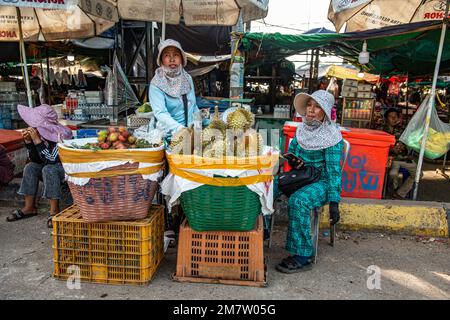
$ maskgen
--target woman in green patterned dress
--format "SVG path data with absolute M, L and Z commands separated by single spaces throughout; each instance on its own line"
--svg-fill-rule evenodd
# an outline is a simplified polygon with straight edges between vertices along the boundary
M 339 222 L 340 217 L 339 210 L 340 195 L 342 186 L 341 179 L 342 172 L 340 163 L 343 149 L 343 139 L 339 129 L 335 123 L 331 121 L 331 111 L 334 104 L 334 99 L 333 95 L 323 90 L 319 90 L 310 95 L 302 93 L 296 96 L 294 103 L 295 109 L 302 117 L 302 122 L 297 129 L 296 136 L 292 141 L 289 147 L 289 153 L 293 153 L 304 161 L 305 165 L 321 168 L 321 177 L 318 182 L 308 185 L 297 191 L 289 198 L 289 225 L 286 244 L 286 250 L 293 255 L 285 259 L 276 267 L 279 272 L 292 273 L 311 269 L 312 265 L 311 258 L 314 254 L 311 233 L 311 223 L 310 219 L 311 209 L 322 207 L 325 203 L 330 203 L 330 223 L 334 225 Z

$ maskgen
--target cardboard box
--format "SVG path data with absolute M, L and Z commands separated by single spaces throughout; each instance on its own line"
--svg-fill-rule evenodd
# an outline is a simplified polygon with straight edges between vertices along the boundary
M 357 94 L 357 92 L 352 92 L 344 91 L 341 93 L 342 97 L 351 98 L 356 98 Z
M 358 92 L 357 94 L 357 98 L 372 98 L 372 93 L 370 92 Z
M 356 87 L 343 87 L 342 90 L 342 92 L 358 92 L 358 88 Z
M 363 83 L 359 83 L 361 84 L 358 84 L 358 91 L 363 92 L 370 92 L 372 89 L 372 85 Z
M 357 80 L 349 79 L 344 79 L 343 84 L 344 87 L 356 87 L 358 86 L 358 82 Z

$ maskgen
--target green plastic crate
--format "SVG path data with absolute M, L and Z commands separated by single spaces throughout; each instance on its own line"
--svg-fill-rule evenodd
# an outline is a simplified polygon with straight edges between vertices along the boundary
M 261 212 L 261 205 L 259 195 L 250 190 L 246 186 L 230 187 L 223 187 L 204 185 L 198 188 L 182 193 L 180 200 L 184 212 L 191 228 L 196 231 L 246 231 L 253 230 L 257 217 Z

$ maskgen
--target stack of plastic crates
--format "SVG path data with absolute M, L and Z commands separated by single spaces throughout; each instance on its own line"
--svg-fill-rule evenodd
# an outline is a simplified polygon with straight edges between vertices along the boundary
M 199 232 L 191 229 L 186 219 L 180 228 L 176 274 L 173 275 L 173 280 L 181 282 L 215 283 L 246 286 L 255 286 L 259 287 L 266 286 L 266 270 L 264 258 L 263 241 L 263 225 L 262 216 L 259 216 L 255 227 L 253 230 L 245 232 L 239 231 L 217 231 Z
M 144 285 L 150 282 L 154 276 L 162 260 L 164 251 L 164 207 L 152 205 L 147 219 L 137 221 L 96 223 L 85 223 L 77 207 L 73 206 L 62 212 L 53 219 L 54 278 L 62 279 L 73 279 L 78 276 L 80 280 L 99 283 Z

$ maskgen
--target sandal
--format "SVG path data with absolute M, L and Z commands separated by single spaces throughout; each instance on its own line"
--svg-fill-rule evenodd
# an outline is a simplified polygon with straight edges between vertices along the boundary
M 54 228 L 53 227 L 52 219 L 54 216 L 54 214 L 53 216 L 50 212 L 49 215 L 47 219 L 47 227 L 50 229 Z
M 283 259 L 281 263 L 276 266 L 276 270 L 283 273 L 291 274 L 310 270 L 312 269 L 312 264 L 309 260 L 307 264 L 302 264 L 300 263 L 295 259 L 291 256 L 289 258 Z
M 32 217 L 37 216 L 37 212 L 32 213 L 28 214 L 25 214 L 21 209 L 17 209 L 9 216 L 6 219 L 7 222 L 12 222 L 20 220 L 27 219 Z

